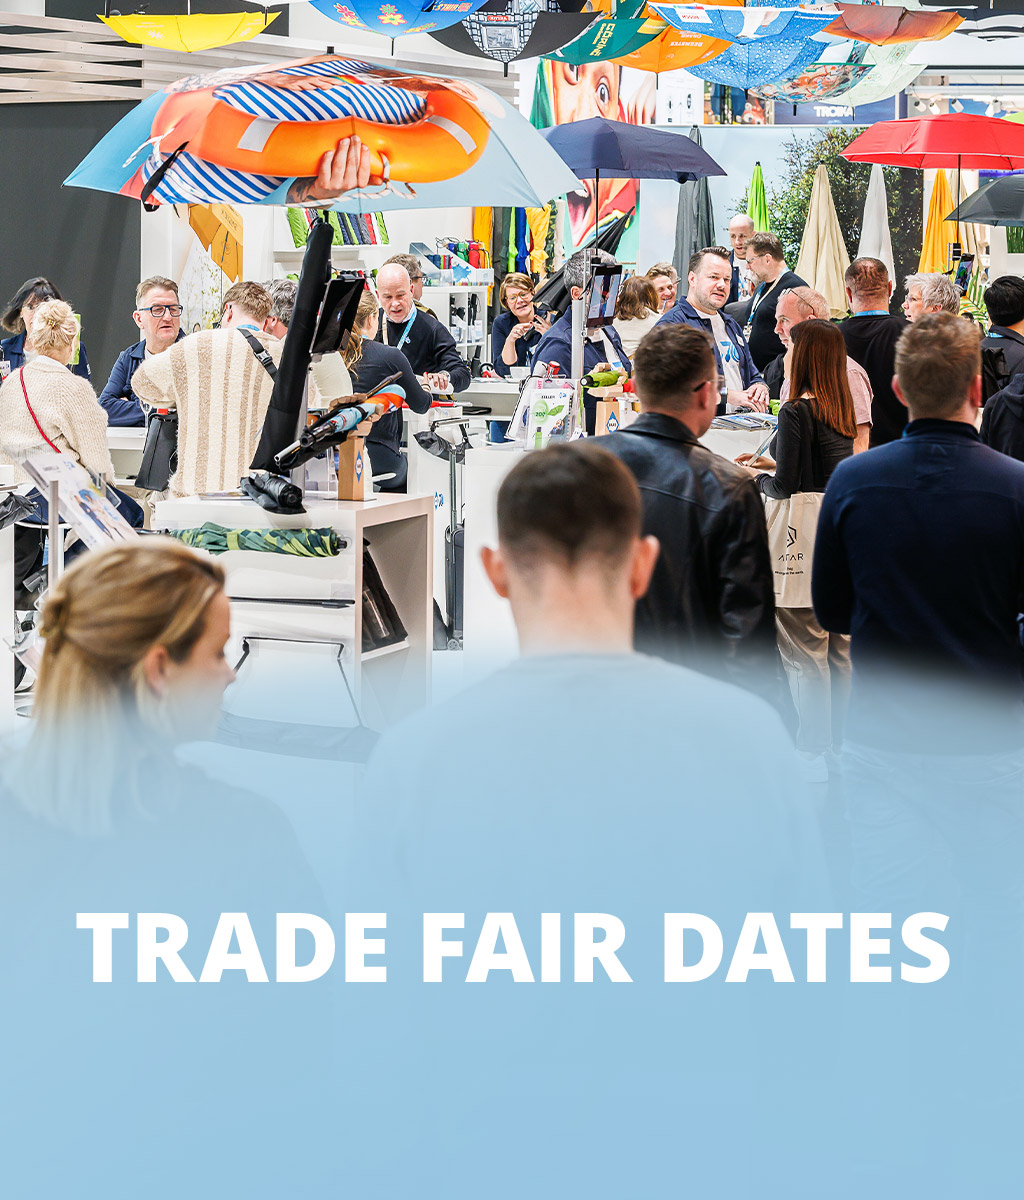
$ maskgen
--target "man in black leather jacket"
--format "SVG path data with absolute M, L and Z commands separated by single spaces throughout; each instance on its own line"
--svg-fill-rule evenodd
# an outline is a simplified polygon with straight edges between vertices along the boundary
M 709 428 L 720 394 L 711 340 L 700 330 L 684 325 L 659 325 L 641 340 L 634 361 L 634 376 L 643 412 L 629 428 L 601 439 L 601 445 L 619 457 L 636 477 L 644 502 L 644 533 L 656 535 L 662 548 L 649 590 L 636 607 L 636 648 L 734 682 L 767 698 L 790 720 L 793 708 L 784 684 L 776 638 L 773 576 L 762 502 L 751 482 L 735 465 L 699 444 L 698 439 Z

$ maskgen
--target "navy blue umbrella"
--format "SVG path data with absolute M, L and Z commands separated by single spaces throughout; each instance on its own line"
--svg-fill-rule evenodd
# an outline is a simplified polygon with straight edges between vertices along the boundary
M 671 133 L 599 117 L 546 128 L 539 131 L 580 179 L 594 178 L 595 230 L 597 226 L 598 189 L 601 170 L 607 177 L 636 179 L 649 178 L 673 179 L 682 184 L 712 175 L 728 174 L 703 148 L 683 133 Z

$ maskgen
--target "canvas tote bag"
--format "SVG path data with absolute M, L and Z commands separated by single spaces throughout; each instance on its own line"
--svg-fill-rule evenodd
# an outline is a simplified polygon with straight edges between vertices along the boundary
M 816 530 L 824 495 L 823 491 L 799 492 L 785 499 L 764 498 L 770 553 L 772 561 L 776 606 L 782 608 L 812 608 L 811 577 Z M 812 429 L 812 475 L 815 485 L 824 488 L 823 473 L 818 445 L 817 423 L 806 404 L 800 403 L 798 407 L 802 431 L 810 421 Z

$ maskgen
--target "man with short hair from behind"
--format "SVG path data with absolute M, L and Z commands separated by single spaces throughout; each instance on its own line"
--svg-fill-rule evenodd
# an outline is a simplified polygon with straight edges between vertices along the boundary
M 353 388 L 350 374 L 338 351 L 320 356 L 310 364 L 309 374 L 313 378 L 306 398 L 309 411 L 319 411 L 341 398 L 353 394 Z M 297 282 L 289 278 L 268 281 L 263 285 L 272 301 L 270 313 L 264 325 L 264 331 L 284 342 L 291 324 L 298 290 Z
M 245 281 L 233 285 L 224 295 L 219 328 L 196 333 L 141 365 L 132 384 L 141 401 L 150 408 L 178 410 L 178 466 L 168 485 L 172 497 L 236 489 L 249 470 L 272 394 L 283 343 L 264 329 L 274 303 L 265 288 L 257 283 Z
M 1001 276 L 992 282 L 984 293 L 984 303 L 991 322 L 988 333 L 982 340 L 984 400 L 987 408 L 990 398 L 1009 384 L 1018 375 L 1024 372 L 1024 280 L 1019 276 Z
M 793 327 L 809 319 L 829 320 L 830 312 L 828 302 L 822 294 L 809 287 L 804 286 L 786 290 L 780 295 L 776 310 L 776 332 L 785 348 L 784 353 L 770 363 L 763 374 L 771 396 L 785 402 L 789 397 L 789 385 L 786 362 L 791 345 L 791 331 Z M 847 355 L 846 363 L 847 377 L 854 404 L 857 426 L 857 435 L 854 442 L 854 454 L 868 449 L 870 439 L 872 394 L 870 382 L 864 369 Z
M 136 307 L 132 317 L 143 335 L 142 339 L 121 352 L 99 397 L 100 404 L 107 412 L 108 425 L 114 427 L 137 427 L 145 424 L 145 416 L 138 398 L 132 388 L 133 377 L 142 363 L 163 352 L 186 336 L 181 327 L 181 306 L 177 282 L 166 277 L 152 276 L 141 281 L 136 291 Z
M 854 677 L 848 723 L 850 740 L 900 751 L 922 747 L 946 755 L 1017 746 L 1024 733 L 1019 615 L 1024 609 L 1024 466 L 982 444 L 975 423 L 981 400 L 979 329 L 973 324 L 945 312 L 925 315 L 908 327 L 896 350 L 896 394 L 911 416 L 902 439 L 841 463 L 830 480 L 817 529 L 813 574 L 814 609 L 821 624 L 830 631 L 850 634 Z M 945 696 L 950 709 L 936 713 L 934 704 Z
M 661 319 L 656 328 L 673 324 L 684 324 L 704 331 L 711 340 L 717 369 L 725 395 L 724 412 L 746 409 L 767 410 L 768 390 L 751 356 L 745 335 L 735 319 L 721 311 L 728 298 L 731 278 L 730 253 L 723 247 L 706 247 L 692 254 L 689 263 L 687 292 Z
M 709 429 L 718 401 L 718 380 L 710 340 L 701 330 L 681 325 L 659 325 L 640 342 L 634 361 L 634 380 L 643 411 L 630 427 L 601 439 L 601 445 L 621 459 L 636 478 L 644 503 L 644 532 L 657 538 L 662 548 L 650 588 L 637 606 L 637 648 L 728 680 L 768 698 L 790 718 L 792 710 L 784 684 L 776 636 L 774 586 L 763 505 L 754 482 L 746 472 L 701 445 L 698 440 Z
M 849 356 L 867 372 L 873 395 L 870 446 L 880 446 L 899 438 L 907 422 L 906 409 L 894 393 L 892 386 L 897 342 L 907 326 L 906 320 L 889 315 L 889 307 L 893 286 L 884 263 L 877 258 L 863 257 L 852 261 L 845 274 L 846 292 L 852 315 L 840 323 Z
M 913 322 L 926 313 L 944 311 L 959 316 L 961 301 L 961 291 L 947 275 L 940 273 L 917 273 L 905 277 L 906 298 L 902 307 L 908 321 Z

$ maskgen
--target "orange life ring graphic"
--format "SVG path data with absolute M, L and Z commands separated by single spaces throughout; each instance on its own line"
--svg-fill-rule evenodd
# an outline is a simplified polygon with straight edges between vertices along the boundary
M 288 177 L 316 176 L 323 156 L 343 138 L 357 135 L 371 150 L 371 174 L 381 178 L 412 183 L 438 182 L 456 177 L 474 165 L 484 152 L 490 132 L 489 124 L 474 104 L 443 87 L 424 96 L 425 116 L 409 125 L 391 125 L 354 117 L 317 121 L 277 120 L 241 112 L 215 97 L 213 87 L 171 94 L 162 103 L 153 122 L 152 135 L 162 153 L 167 154 L 187 142 L 186 152 L 217 166 L 255 174 Z

